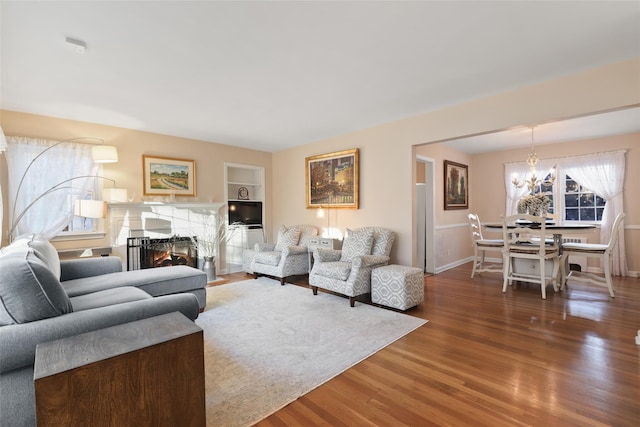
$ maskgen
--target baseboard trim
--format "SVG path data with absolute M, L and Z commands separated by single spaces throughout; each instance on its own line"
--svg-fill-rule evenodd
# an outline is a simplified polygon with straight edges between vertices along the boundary
M 456 261 L 439 267 L 435 269 L 435 274 L 439 274 L 440 273 L 459 266 L 466 263 L 473 261 L 473 257 L 467 257 L 467 258 Z

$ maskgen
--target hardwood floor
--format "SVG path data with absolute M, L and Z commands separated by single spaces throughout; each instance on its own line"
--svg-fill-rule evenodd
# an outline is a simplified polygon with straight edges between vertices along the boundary
M 640 328 L 640 279 L 615 277 L 616 298 L 611 300 L 606 289 L 570 282 L 567 290 L 557 294 L 549 287 L 546 300 L 541 299 L 539 286 L 517 283 L 503 295 L 501 275 L 494 273 L 483 273 L 470 280 L 471 263 L 425 279 L 425 303 L 405 313 L 430 320 L 427 324 L 314 390 L 257 424 L 262 427 L 326 425 L 337 426 L 371 426 L 488 425 L 492 426 L 541 425 L 594 425 L 635 426 L 640 418 L 640 348 L 633 339 Z M 243 280 L 250 276 L 240 274 L 225 276 L 229 281 Z M 297 284 L 306 286 L 306 280 L 300 277 Z

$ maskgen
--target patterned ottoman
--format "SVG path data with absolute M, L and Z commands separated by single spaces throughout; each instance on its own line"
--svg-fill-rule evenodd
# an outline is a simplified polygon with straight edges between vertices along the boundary
M 372 271 L 371 282 L 372 302 L 401 310 L 405 310 L 415 306 L 424 301 L 424 274 L 421 269 L 417 268 L 398 265 L 389 265 L 383 267 L 377 268 Z

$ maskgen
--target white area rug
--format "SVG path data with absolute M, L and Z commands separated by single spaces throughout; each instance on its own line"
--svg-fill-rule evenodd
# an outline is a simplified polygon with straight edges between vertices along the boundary
M 207 288 L 208 308 L 195 322 L 204 329 L 207 425 L 228 427 L 252 425 L 271 414 L 427 322 L 421 319 L 384 309 L 358 303 L 352 309 L 346 299 L 321 292 L 315 297 L 311 290 L 290 284 L 283 286 L 276 280 L 262 278 Z

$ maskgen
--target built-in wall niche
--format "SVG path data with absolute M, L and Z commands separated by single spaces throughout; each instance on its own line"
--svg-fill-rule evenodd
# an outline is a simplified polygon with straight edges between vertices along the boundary
M 264 167 L 232 163 L 225 163 L 225 187 L 227 204 L 229 209 L 238 208 L 238 204 L 242 202 L 262 202 L 259 204 L 255 204 L 253 208 L 261 205 L 262 215 L 258 216 L 252 213 L 252 218 L 260 217 L 264 219 L 265 202 Z M 265 234 L 264 223 L 258 224 L 253 221 L 249 221 L 244 225 L 236 225 L 228 226 L 226 249 L 226 264 L 224 273 L 229 273 L 242 271 L 243 255 L 245 249 L 253 248 L 256 243 L 261 243 L 265 241 Z M 229 214 L 227 220 L 234 216 Z
M 225 163 L 225 177 L 227 196 L 227 200 L 243 200 L 264 201 L 264 168 L 256 166 L 231 163 Z

